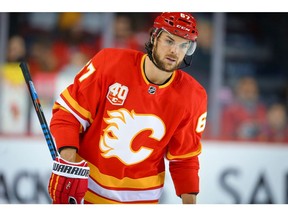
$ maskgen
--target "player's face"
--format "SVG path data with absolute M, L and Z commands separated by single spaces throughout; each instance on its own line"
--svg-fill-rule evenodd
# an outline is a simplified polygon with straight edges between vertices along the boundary
M 153 56 L 154 60 L 160 69 L 164 71 L 171 72 L 172 72 L 178 68 L 181 64 L 188 50 L 190 45 L 190 41 L 182 38 L 178 36 L 170 34 L 164 31 L 163 31 L 159 37 L 157 39 L 153 49 Z

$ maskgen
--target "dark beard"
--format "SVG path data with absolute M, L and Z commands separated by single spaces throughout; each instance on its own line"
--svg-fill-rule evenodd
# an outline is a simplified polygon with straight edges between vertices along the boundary
M 172 72 L 179 68 L 183 61 L 179 62 L 176 66 L 170 69 L 168 69 L 165 67 L 165 63 L 161 61 L 159 56 L 155 51 L 154 49 L 154 52 L 152 54 L 154 60 L 156 64 L 156 65 L 160 70 L 168 72 Z

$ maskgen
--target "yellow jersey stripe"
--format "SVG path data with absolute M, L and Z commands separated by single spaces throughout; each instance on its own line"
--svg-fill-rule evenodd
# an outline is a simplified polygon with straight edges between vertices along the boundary
M 172 155 L 169 151 L 167 154 L 167 158 L 168 160 L 179 159 L 188 158 L 199 155 L 200 154 L 202 150 L 202 146 L 200 142 L 199 148 L 195 151 L 184 155 Z
M 80 105 L 70 94 L 68 90 L 69 89 L 65 89 L 62 94 L 62 95 L 68 102 L 70 106 L 72 106 L 73 109 L 77 111 L 80 115 L 87 119 L 89 119 L 90 123 L 94 122 L 93 121 L 92 117 L 91 116 L 91 112 L 90 112 L 81 106 Z
M 123 178 L 124 179 L 119 179 L 115 177 L 104 174 L 102 174 L 96 166 L 88 162 L 88 164 L 90 168 L 90 174 L 93 179 L 97 180 L 97 182 L 101 185 L 105 187 L 114 188 L 133 188 L 138 189 L 157 188 L 161 187 L 164 183 L 165 177 L 165 171 L 162 172 L 157 175 L 135 179 L 127 177 Z M 77 155 L 77 156 L 77 161 L 79 160 L 80 161 L 84 159 Z
M 149 202 L 152 200 L 159 200 L 163 191 L 163 187 L 154 189 L 140 190 L 135 190 L 137 189 L 132 190 L 122 189 L 124 190 L 116 189 L 109 189 L 105 188 L 98 184 L 90 178 L 88 180 L 89 189 L 91 192 L 96 194 L 104 198 L 117 201 L 118 202 L 122 202 L 126 203 L 129 202 L 133 202 L 136 200 L 142 202 Z

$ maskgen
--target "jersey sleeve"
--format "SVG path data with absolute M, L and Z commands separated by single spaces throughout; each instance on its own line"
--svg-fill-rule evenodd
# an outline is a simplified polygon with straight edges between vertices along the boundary
M 201 152 L 202 149 L 201 144 L 201 140 L 202 134 L 205 128 L 207 112 L 207 96 L 205 91 L 200 94 L 199 102 L 194 105 L 193 111 L 187 111 L 186 116 L 178 127 L 174 135 L 170 141 L 166 157 L 169 161 L 169 167 L 172 179 L 174 183 L 176 194 L 179 196 L 184 193 L 192 193 L 197 194 L 199 191 L 199 178 L 198 174 L 199 168 L 199 163 L 198 156 Z
M 93 57 L 80 71 L 75 77 L 73 84 L 69 85 L 60 95 L 53 106 L 52 117 L 50 124 L 51 133 L 55 139 L 58 149 L 67 146 L 74 147 L 79 149 L 79 134 L 87 129 L 92 123 L 95 117 L 98 104 L 98 102 L 102 94 L 101 89 L 102 78 L 99 72 L 101 69 L 101 62 L 104 62 L 105 57 L 101 51 Z

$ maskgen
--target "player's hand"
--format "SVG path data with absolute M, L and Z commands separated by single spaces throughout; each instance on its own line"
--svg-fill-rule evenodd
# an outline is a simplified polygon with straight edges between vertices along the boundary
M 69 162 L 65 160 L 58 156 L 53 163 L 53 167 L 51 176 L 49 181 L 48 190 L 50 197 L 52 198 L 53 204 L 84 204 L 84 197 L 86 192 L 88 188 L 88 178 L 90 170 L 86 161 L 82 161 L 78 163 Z

